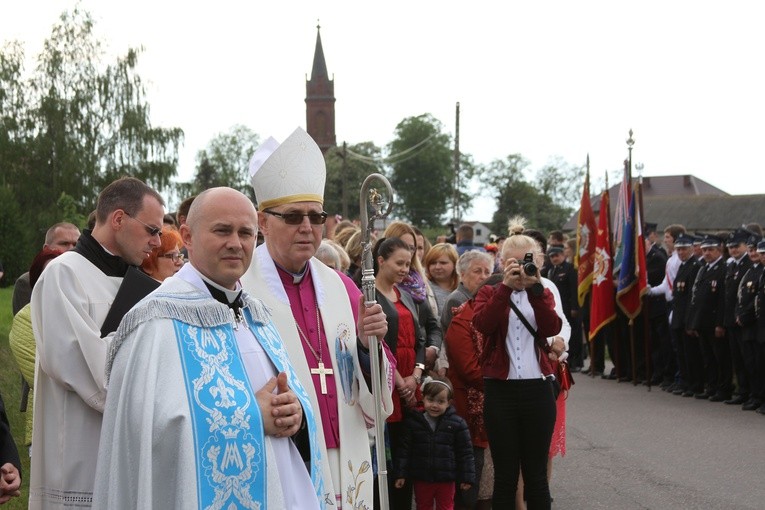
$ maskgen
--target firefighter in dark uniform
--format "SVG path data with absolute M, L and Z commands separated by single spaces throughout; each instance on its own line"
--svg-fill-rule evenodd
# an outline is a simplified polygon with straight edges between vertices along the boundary
M 582 347 L 582 331 L 578 298 L 578 278 L 577 271 L 572 264 L 566 261 L 563 244 L 554 244 L 549 247 L 547 254 L 551 263 L 546 277 L 555 284 L 561 297 L 561 307 L 571 327 L 571 333 L 569 343 L 569 365 L 572 372 L 580 371 L 583 365 Z
M 679 234 L 675 240 L 675 250 L 681 262 L 672 286 L 672 298 L 673 308 L 670 326 L 677 340 L 677 356 L 680 381 L 673 393 L 687 397 L 703 392 L 703 361 L 699 339 L 688 335 L 686 328 L 686 322 L 693 287 L 700 265 L 693 256 L 693 237 L 687 234 Z
M 694 237 L 693 250 L 693 256 L 699 264 L 703 265 L 704 263 L 701 247 L 701 243 L 705 236 L 695 233 Z
M 750 385 L 749 399 L 741 405 L 743 410 L 755 410 L 763 404 L 762 393 L 762 373 L 758 371 L 756 366 L 757 352 L 757 329 L 755 309 L 755 301 L 759 288 L 759 283 L 763 268 L 760 258 L 760 254 L 757 250 L 757 245 L 761 237 L 755 234 L 750 236 L 747 242 L 748 257 L 751 261 L 752 265 L 742 278 L 738 288 L 737 302 L 735 312 L 736 323 L 741 329 L 741 341 L 740 345 L 743 367 Z
M 650 374 L 646 372 L 646 378 L 650 376 L 652 385 L 660 384 L 664 389 L 674 382 L 674 370 L 667 370 L 667 364 L 671 362 L 672 354 L 671 339 L 669 331 L 667 302 L 663 296 L 649 296 L 644 297 L 645 306 L 642 313 L 648 313 L 648 330 L 644 334 L 646 342 L 650 342 L 651 361 Z M 645 223 L 645 229 L 647 236 L 646 257 L 647 282 L 652 287 L 660 286 L 665 277 L 666 264 L 668 258 L 667 253 L 659 243 L 656 232 L 657 224 L 653 223 Z M 641 350 L 635 353 L 640 358 Z M 641 372 L 639 363 L 637 371 Z
M 755 301 L 756 327 L 756 351 L 755 368 L 761 385 L 759 398 L 760 397 L 762 404 L 755 411 L 765 416 L 765 240 L 758 242 L 757 250 L 760 255 L 760 265 L 764 268 L 760 275 L 757 294 Z
M 752 266 L 752 262 L 747 255 L 747 241 L 751 233 L 740 227 L 730 234 L 726 243 L 730 256 L 727 267 L 725 286 L 725 301 L 724 324 L 730 348 L 733 370 L 737 383 L 737 393 L 724 401 L 728 405 L 741 405 L 749 400 L 751 389 L 751 382 L 748 374 L 744 367 L 742 327 L 736 321 L 736 308 L 739 285 L 744 275 Z
M 723 325 L 725 272 L 726 266 L 723 257 L 722 237 L 708 233 L 701 242 L 702 256 L 704 261 L 697 274 L 692 290 L 691 302 L 688 308 L 687 327 L 689 334 L 700 341 L 704 367 L 705 392 L 693 394 L 695 398 L 721 401 L 731 397 L 732 390 L 730 352 Z

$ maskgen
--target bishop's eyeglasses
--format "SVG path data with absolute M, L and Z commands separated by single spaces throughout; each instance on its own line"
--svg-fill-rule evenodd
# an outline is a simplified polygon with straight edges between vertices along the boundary
M 328 216 L 326 212 L 317 213 L 315 212 L 305 213 L 296 212 L 280 213 L 268 210 L 264 210 L 263 212 L 280 218 L 288 225 L 301 225 L 304 217 L 308 217 L 309 221 L 311 225 L 321 225 L 325 223 Z

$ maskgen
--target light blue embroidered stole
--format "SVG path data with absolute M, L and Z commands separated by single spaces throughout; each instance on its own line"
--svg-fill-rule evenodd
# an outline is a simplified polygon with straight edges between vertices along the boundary
M 231 323 L 204 328 L 173 320 L 183 370 L 193 428 L 197 475 L 198 509 L 267 509 L 266 451 L 262 417 L 239 352 Z M 311 479 L 319 501 L 324 493 L 321 472 L 321 459 L 314 413 L 306 392 L 293 370 L 279 335 L 271 322 L 266 324 L 254 320 L 249 309 L 245 308 L 245 318 L 248 326 L 278 371 L 287 373 L 289 385 L 301 402 L 309 434 L 311 449 Z

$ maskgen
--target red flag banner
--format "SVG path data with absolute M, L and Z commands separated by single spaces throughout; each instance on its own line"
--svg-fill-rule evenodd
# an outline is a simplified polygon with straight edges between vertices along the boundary
M 607 190 L 602 195 L 600 207 L 593 267 L 593 273 L 589 337 L 591 342 L 599 331 L 616 317 L 615 310 L 615 289 L 613 281 L 609 226 L 609 196 Z
M 578 301 L 580 306 L 584 306 L 584 301 L 592 283 L 593 277 L 593 257 L 595 249 L 595 239 L 596 227 L 594 215 L 590 201 L 589 180 L 589 171 L 585 179 L 577 225 L 577 246 L 575 256 L 575 266 L 578 272 Z

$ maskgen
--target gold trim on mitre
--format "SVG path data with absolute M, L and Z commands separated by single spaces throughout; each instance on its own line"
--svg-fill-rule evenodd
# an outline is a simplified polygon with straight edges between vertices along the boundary
M 286 204 L 301 202 L 317 202 L 323 205 L 323 197 L 313 194 L 299 194 L 265 201 L 258 204 L 258 210 L 260 211 Z
M 307 201 L 323 203 L 323 197 L 326 180 L 326 167 L 323 154 L 313 139 L 303 129 L 298 127 L 281 145 L 271 137 L 257 149 L 250 162 L 250 179 L 260 211 L 283 204 Z

